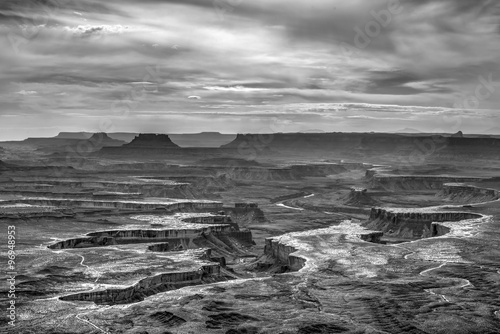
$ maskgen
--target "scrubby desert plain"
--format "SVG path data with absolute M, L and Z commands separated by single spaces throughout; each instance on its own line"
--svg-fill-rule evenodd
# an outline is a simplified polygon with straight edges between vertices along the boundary
M 186 138 L 180 146 L 165 135 L 142 134 L 127 140 L 100 133 L 82 139 L 64 133 L 55 138 L 32 138 L 21 142 L 0 142 L 0 224 L 4 267 L 8 261 L 7 234 L 10 225 L 15 227 L 15 326 L 10 325 L 7 311 L 0 322 L 0 332 L 13 333 L 247 334 L 378 333 L 464 333 L 491 334 L 500 332 L 500 139 L 484 136 L 365 134 L 322 133 L 221 136 L 221 147 L 202 147 L 203 136 Z M 2 305 L 9 305 L 9 285 L 2 285 Z M 210 140 L 219 143 L 212 132 Z M 8 280 L 4 270 L 2 280 Z

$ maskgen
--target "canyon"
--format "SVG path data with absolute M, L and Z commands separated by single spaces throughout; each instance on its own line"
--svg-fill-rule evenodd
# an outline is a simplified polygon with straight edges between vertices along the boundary
M 500 172 L 498 168 L 497 139 L 422 135 L 312 133 L 222 136 L 205 134 L 212 142 L 227 141 L 221 146 L 192 146 L 197 136 L 181 138 L 159 134 L 119 134 L 63 133 L 55 138 L 33 138 L 21 143 L 0 143 L 0 225 L 16 227 L 16 290 L 20 333 L 93 333 L 162 334 L 211 333 L 215 334 L 268 333 L 428 333 L 491 334 L 499 332 L 499 258 Z M 437 149 L 424 160 L 409 166 L 398 158 L 421 147 L 414 143 L 434 141 Z M 95 147 L 79 156 L 77 147 L 101 138 L 103 143 L 122 139 L 126 144 Z

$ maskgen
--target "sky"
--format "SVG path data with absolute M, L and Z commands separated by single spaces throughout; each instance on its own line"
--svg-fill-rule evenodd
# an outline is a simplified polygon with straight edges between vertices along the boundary
M 0 8 L 0 140 L 55 135 L 61 131 L 188 133 L 218 131 L 224 133 L 317 132 L 388 132 L 401 131 L 485 133 L 500 133 L 500 2 L 493 0 L 269 0 L 106 0 L 1 0 Z

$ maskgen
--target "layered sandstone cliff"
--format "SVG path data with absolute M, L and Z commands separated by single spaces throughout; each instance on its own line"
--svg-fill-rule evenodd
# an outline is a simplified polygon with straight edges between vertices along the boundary
M 179 249 L 197 248 L 193 240 L 201 237 L 206 234 L 227 234 L 235 231 L 230 225 L 221 225 L 219 226 L 207 226 L 206 228 L 186 229 L 162 229 L 116 230 L 93 232 L 89 233 L 84 237 L 80 237 L 57 242 L 48 246 L 50 249 L 59 249 L 106 246 L 116 244 L 145 243 L 167 241 L 171 243 L 172 248 L 177 247 Z
M 264 253 L 276 259 L 279 263 L 287 265 L 291 271 L 297 271 L 303 268 L 306 262 L 305 258 L 299 256 L 291 255 L 297 251 L 295 247 L 281 243 L 280 241 L 272 238 L 266 238 L 265 241 L 265 246 Z
M 108 289 L 74 294 L 59 297 L 60 300 L 69 301 L 90 301 L 99 304 L 107 304 L 111 305 L 135 302 L 142 300 L 146 297 L 161 292 L 176 289 L 185 286 L 202 284 L 216 281 L 221 279 L 220 272 L 220 264 L 206 264 L 195 270 L 176 272 L 163 273 L 150 277 L 141 280 L 134 285 L 129 287 L 123 288 Z
M 149 215 L 132 217 L 132 219 L 148 223 L 152 228 L 146 227 L 138 229 L 124 227 L 123 229 L 99 231 L 88 233 L 84 236 L 61 241 L 55 243 L 47 246 L 52 249 L 84 248 L 89 247 L 99 247 L 118 244 L 147 243 L 156 242 L 169 242 L 166 244 L 152 245 L 150 250 L 154 250 L 158 247 L 164 250 L 160 251 L 179 250 L 198 248 L 198 244 L 203 243 L 202 239 L 208 235 L 212 235 L 220 241 L 224 242 L 228 237 L 234 240 L 228 240 L 227 244 L 231 245 L 235 243 L 240 243 L 248 245 L 253 244 L 252 232 L 248 230 L 240 230 L 238 224 L 234 223 L 229 216 L 219 214 L 179 213 L 172 216 L 153 216 Z

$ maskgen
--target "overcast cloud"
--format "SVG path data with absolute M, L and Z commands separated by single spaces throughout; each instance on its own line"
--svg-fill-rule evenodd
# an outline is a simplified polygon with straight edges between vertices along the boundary
M 3 0 L 0 4 L 0 106 L 0 139 L 55 135 L 59 131 L 137 131 L 177 133 L 206 131 L 239 132 L 304 131 L 313 129 L 327 131 L 394 131 L 409 127 L 430 132 L 487 132 L 499 124 L 500 86 L 500 11 L 498 1 L 486 0 L 348 0 L 312 0 L 296 1 L 274 0 L 173 0 L 120 1 L 74 0 Z

